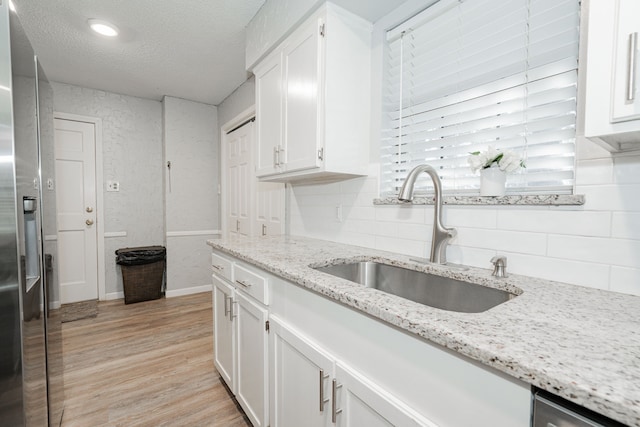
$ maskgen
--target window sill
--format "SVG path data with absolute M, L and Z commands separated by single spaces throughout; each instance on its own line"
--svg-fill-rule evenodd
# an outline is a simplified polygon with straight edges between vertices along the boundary
M 443 204 L 448 205 L 527 205 L 550 206 L 559 206 L 563 205 L 574 206 L 584 205 L 585 201 L 585 195 L 542 194 L 540 195 L 517 195 L 495 196 L 443 196 Z M 434 200 L 433 196 L 420 196 L 414 198 L 413 202 L 401 202 L 395 197 L 389 197 L 374 199 L 374 205 L 403 205 L 407 204 L 420 205 L 434 205 Z

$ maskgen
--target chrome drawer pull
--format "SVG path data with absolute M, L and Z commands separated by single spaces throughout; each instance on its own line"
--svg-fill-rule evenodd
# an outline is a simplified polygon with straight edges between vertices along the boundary
M 223 271 L 225 267 L 217 265 L 213 264 L 212 263 L 212 268 L 218 271 Z
M 246 288 L 250 288 L 252 285 L 252 284 L 242 280 L 236 279 L 236 283 L 237 283 Z

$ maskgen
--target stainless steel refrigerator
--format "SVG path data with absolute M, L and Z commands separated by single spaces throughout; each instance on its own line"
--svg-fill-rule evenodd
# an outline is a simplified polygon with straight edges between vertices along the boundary
M 17 17 L 9 8 L 8 1 L 0 1 L 0 425 L 5 426 L 60 426 L 63 412 L 62 353 L 61 327 L 57 299 L 55 258 L 56 254 L 55 239 L 45 239 L 46 235 L 55 236 L 55 192 L 53 188 L 54 167 L 53 134 L 53 100 L 52 91 Z

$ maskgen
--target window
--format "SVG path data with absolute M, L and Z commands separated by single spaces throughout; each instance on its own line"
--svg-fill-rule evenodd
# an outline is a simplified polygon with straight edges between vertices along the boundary
M 383 100 L 384 110 L 381 155 L 381 193 L 385 196 L 396 194 L 408 172 L 416 165 L 426 163 L 438 169 L 445 190 L 450 193 L 478 195 L 479 177 L 471 172 L 467 160 L 470 152 L 484 150 L 490 145 L 496 148 L 513 150 L 524 158 L 527 168 L 509 176 L 507 183 L 508 194 L 546 193 L 569 194 L 573 191 L 579 25 L 579 0 L 441 0 L 387 33 L 388 43 Z M 420 180 L 422 193 L 431 188 L 430 180 Z

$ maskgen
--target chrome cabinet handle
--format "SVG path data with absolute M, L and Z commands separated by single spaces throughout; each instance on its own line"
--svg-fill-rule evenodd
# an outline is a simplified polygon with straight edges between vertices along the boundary
M 324 380 L 330 376 L 328 374 L 324 374 L 324 370 L 320 369 L 319 372 L 319 408 L 320 412 L 324 412 L 324 406 L 329 400 L 329 398 L 325 398 L 324 395 Z
M 90 219 L 87 219 L 85 222 L 86 225 L 89 226 L 90 226 L 94 224 L 94 221 Z
M 335 424 L 337 419 L 337 415 L 341 413 L 343 409 L 337 409 L 337 399 L 336 397 L 338 388 L 342 387 L 342 384 L 337 384 L 337 380 L 333 378 L 332 383 L 332 423 L 334 423 Z
M 223 271 L 225 267 L 217 265 L 213 264 L 212 263 L 212 268 L 218 271 Z
M 276 146 L 274 146 L 273 152 L 274 150 L 273 156 L 274 156 L 273 160 L 274 166 L 275 167 L 279 166 L 278 159 L 278 147 Z
M 237 306 L 238 302 L 236 301 L 232 301 L 232 297 L 230 297 L 231 304 L 230 305 L 230 311 L 229 315 L 230 321 L 233 321 L 234 318 L 237 317 L 237 309 L 236 312 L 235 314 L 234 311 L 233 307 L 236 306 Z
M 253 285 L 252 284 L 247 282 L 243 280 L 236 279 L 236 283 L 237 283 L 244 287 L 245 288 L 249 288 Z
M 225 318 L 230 312 L 230 308 L 228 302 L 228 300 L 232 300 L 230 299 L 232 298 L 225 295 L 224 298 L 224 302 Z
M 627 101 L 634 101 L 635 97 L 635 85 L 636 63 L 636 54 L 638 39 L 638 32 L 634 32 L 629 34 L 628 48 L 628 69 L 626 97 Z

